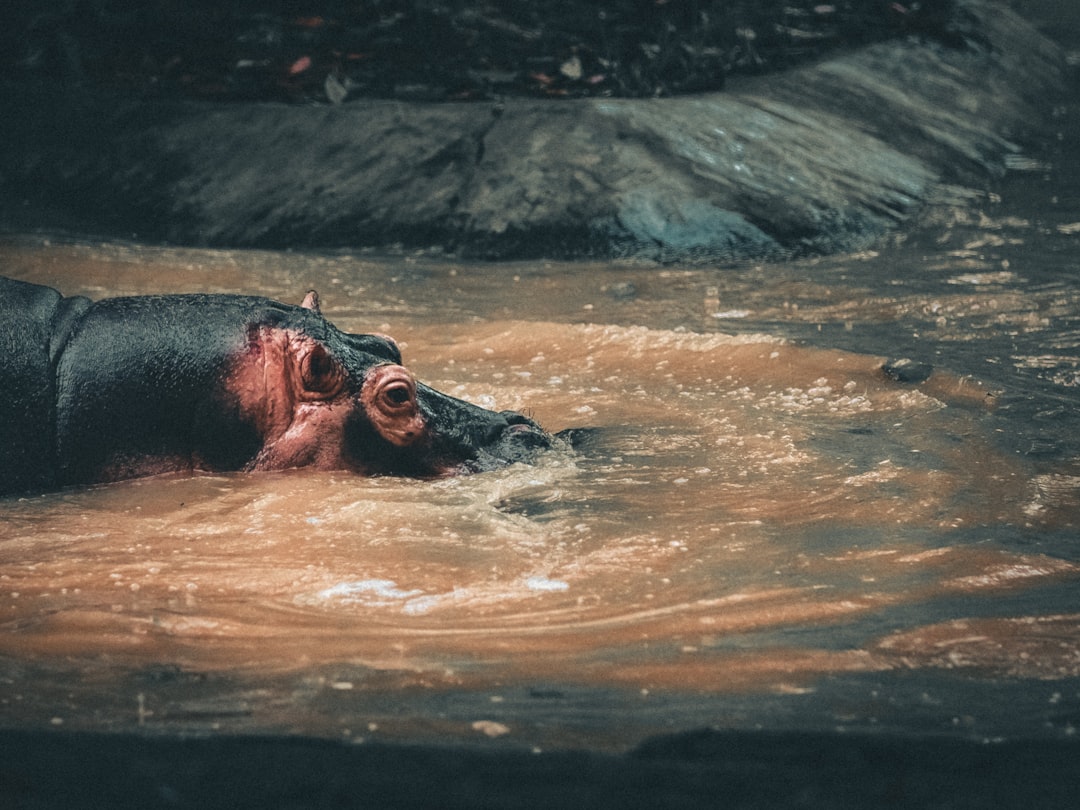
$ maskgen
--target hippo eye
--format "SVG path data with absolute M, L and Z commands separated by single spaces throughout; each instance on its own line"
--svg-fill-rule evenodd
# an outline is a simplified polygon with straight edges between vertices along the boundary
M 384 388 L 382 393 L 388 402 L 393 406 L 399 407 L 410 403 L 412 398 L 412 390 L 406 383 L 397 383 Z
M 301 375 L 304 388 L 310 392 L 327 396 L 332 395 L 340 389 L 342 381 L 341 368 L 333 356 L 321 345 L 315 344 L 304 357 L 301 363 Z
M 360 399 L 365 413 L 373 428 L 383 439 L 399 447 L 407 447 L 422 441 L 427 435 L 426 423 L 417 401 L 416 383 L 410 372 L 402 366 L 393 364 L 384 364 L 371 368 L 366 374 L 360 393 Z

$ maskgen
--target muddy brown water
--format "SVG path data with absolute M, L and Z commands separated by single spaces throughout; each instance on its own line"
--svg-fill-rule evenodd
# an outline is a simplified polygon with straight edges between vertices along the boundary
M 0 722 L 4 727 L 183 733 L 287 732 L 353 740 L 503 740 L 522 746 L 627 749 L 649 734 L 695 728 L 876 729 L 985 738 L 1071 737 L 1080 721 L 1080 281 L 1080 208 L 1076 109 L 1063 105 L 1056 121 L 1059 139 L 1010 161 L 1012 169 L 994 196 L 948 188 L 917 230 L 867 253 L 785 264 L 711 268 L 532 263 L 494 266 L 456 263 L 424 254 L 384 256 L 196 250 L 9 234 L 0 245 L 4 274 L 89 296 L 194 291 L 253 293 L 297 303 L 310 286 L 320 290 L 326 315 L 343 329 L 391 333 L 420 380 L 486 406 L 524 410 L 551 429 L 600 428 L 578 451 L 471 477 L 423 481 L 313 472 L 156 478 L 0 501 Z M 908 358 L 936 369 L 925 383 L 896 382 L 879 371 L 885 358 Z

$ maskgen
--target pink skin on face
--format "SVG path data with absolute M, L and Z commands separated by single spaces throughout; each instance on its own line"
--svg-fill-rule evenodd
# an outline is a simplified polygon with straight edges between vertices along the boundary
M 224 385 L 228 397 L 254 426 L 262 440 L 262 449 L 248 465 L 247 470 L 275 470 L 299 467 L 364 472 L 363 459 L 353 459 L 344 453 L 345 424 L 359 407 L 379 435 L 398 448 L 420 443 L 427 436 L 427 426 L 417 404 L 415 379 L 405 367 L 392 364 L 376 365 L 366 373 L 358 398 L 350 394 L 345 370 L 320 342 L 300 332 L 257 325 L 251 329 L 246 348 L 235 358 Z

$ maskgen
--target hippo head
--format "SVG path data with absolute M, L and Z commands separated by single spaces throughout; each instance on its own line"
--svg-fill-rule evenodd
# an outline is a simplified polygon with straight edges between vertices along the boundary
M 553 439 L 528 417 L 512 411 L 493 412 L 441 393 L 418 382 L 403 364 L 398 346 L 388 336 L 345 334 L 321 317 L 316 293 L 310 292 L 301 307 L 313 315 L 294 324 L 258 322 L 249 324 L 244 349 L 233 355 L 221 387 L 227 405 L 240 411 L 256 428 L 262 447 L 246 467 L 250 469 L 277 469 L 297 467 L 350 470 L 365 474 L 395 474 L 433 476 L 488 470 L 511 462 L 531 460 L 536 451 L 552 447 Z
M 311 292 L 299 308 L 260 298 L 218 295 L 153 296 L 107 299 L 94 303 L 68 339 L 57 368 L 57 441 L 61 484 L 106 481 L 176 470 L 274 470 L 302 467 L 377 475 L 440 476 L 488 470 L 531 458 L 559 442 L 527 417 L 511 411 L 493 412 L 446 395 L 418 382 L 404 365 L 397 344 L 384 336 L 343 333 L 320 314 L 317 297 Z

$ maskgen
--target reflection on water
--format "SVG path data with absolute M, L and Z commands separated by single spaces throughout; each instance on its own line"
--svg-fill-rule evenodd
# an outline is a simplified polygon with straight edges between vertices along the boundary
M 1076 166 L 1064 153 L 1009 177 L 1000 201 L 952 191 L 917 234 L 871 253 L 775 266 L 698 269 L 532 264 L 496 267 L 457 264 L 423 256 L 373 257 L 186 250 L 8 238 L 0 254 L 6 274 L 93 296 L 187 290 L 258 293 L 295 302 L 309 286 L 321 290 L 326 315 L 344 329 L 393 333 L 419 378 L 449 393 L 492 407 L 525 410 L 552 430 L 592 426 L 575 453 L 554 453 L 536 466 L 432 482 L 301 472 L 244 476 L 167 477 L 4 501 L 0 517 L 0 720 L 4 725 L 115 728 L 278 730 L 351 736 L 506 735 L 523 744 L 628 746 L 645 732 L 703 725 L 867 725 L 980 734 L 1072 734 L 1080 700 L 1080 543 L 1080 419 L 1080 286 L 1075 279 L 1080 217 Z M 930 378 L 901 382 L 880 371 L 886 357 L 933 365 Z

